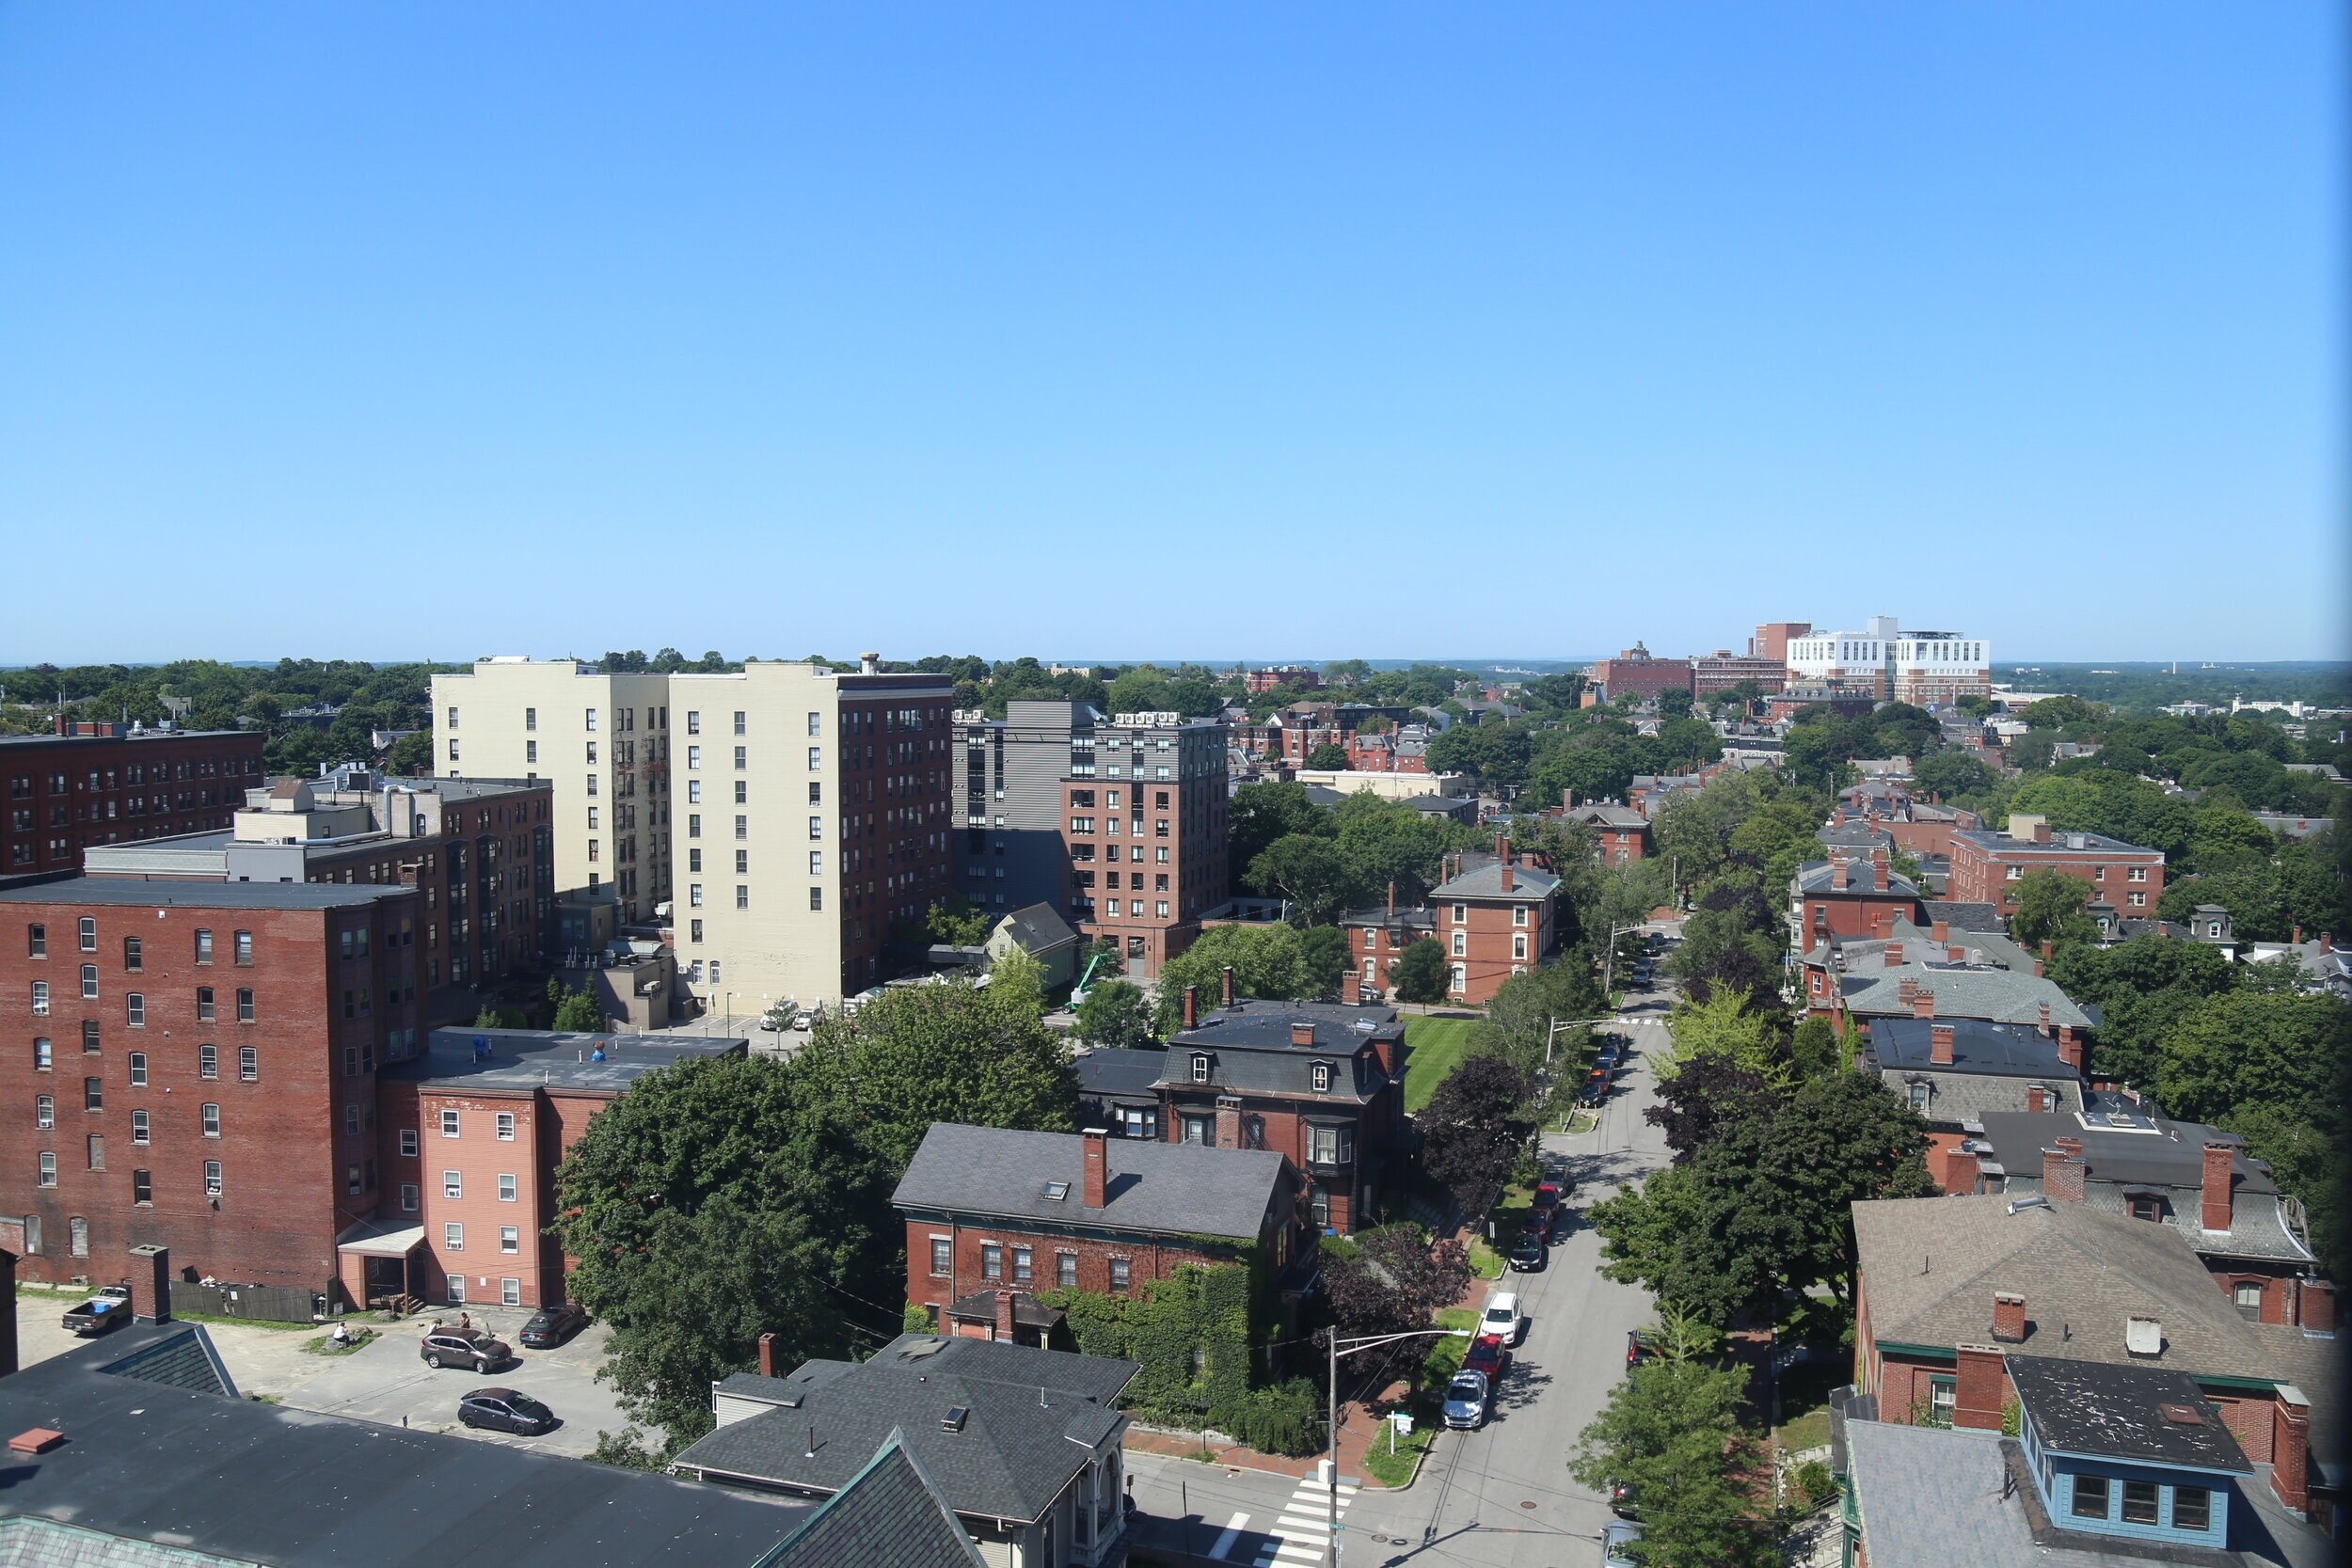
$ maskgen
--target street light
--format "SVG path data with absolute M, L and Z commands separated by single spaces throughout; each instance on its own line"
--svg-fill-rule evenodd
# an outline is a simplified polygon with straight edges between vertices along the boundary
M 1622 927 L 1612 925 L 1604 962 L 1604 992 L 1609 992 L 1613 989 L 1613 961 L 1615 942 L 1619 935 L 1641 929 L 1644 922 L 1637 922 Z
M 1337 1568 L 1339 1557 L 1338 1538 L 1337 1450 L 1337 1364 L 1339 1356 L 1414 1338 L 1432 1337 L 1474 1338 L 1474 1330 L 1430 1329 L 1342 1339 L 1334 1328 L 1326 1332 L 1329 1354 L 1327 1440 L 1329 1453 L 1327 1481 L 1328 1536 L 1324 1559 L 1327 1568 Z
M 732 1031 L 732 1007 L 733 998 L 736 993 L 730 991 L 725 993 L 725 1033 L 731 1037 Z

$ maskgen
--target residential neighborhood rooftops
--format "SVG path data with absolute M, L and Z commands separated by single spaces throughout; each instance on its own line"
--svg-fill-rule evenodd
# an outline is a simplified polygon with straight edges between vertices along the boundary
M 1924 907 L 1929 923 L 1946 923 L 1950 929 L 2006 934 L 2006 924 L 1996 905 L 1984 903 L 1931 899 L 1925 901 Z
M 1082 1095 L 1155 1098 L 1155 1086 L 1164 1070 L 1167 1052 L 1152 1048 L 1098 1048 L 1076 1054 L 1073 1061 Z
M 1919 895 L 1915 884 L 1905 875 L 1887 868 L 1883 888 L 1876 886 L 1873 864 L 1866 860 L 1857 859 L 1850 863 L 1849 880 L 1843 888 L 1836 884 L 1837 863 L 1829 860 L 1801 863 L 1795 876 L 1796 890 L 1800 896 L 1851 895 L 1916 900 Z
M 1520 861 L 1510 866 L 1510 887 L 1504 887 L 1502 863 L 1491 857 L 1466 853 L 1461 871 L 1431 891 L 1431 900 L 1440 902 L 1452 899 L 1542 902 L 1559 886 L 1560 878 Z
M 1864 1059 L 1885 1070 L 1961 1073 L 2071 1081 L 2078 1076 L 2059 1053 L 2058 1042 L 2032 1026 L 1974 1018 L 1927 1019 L 1899 1015 L 1871 1018 L 1865 1030 Z M 1951 1062 L 1941 1064 L 1934 1061 L 1933 1033 L 1940 1025 L 1951 1029 Z
M 2048 1006 L 2052 1027 L 2091 1028 L 2095 1022 L 2054 982 L 2044 977 L 2000 968 L 1963 968 L 1908 962 L 1870 973 L 1841 974 L 1842 1006 L 1854 1015 L 1915 1014 L 1917 993 L 1932 994 L 1933 1017 L 1946 1020 L 1971 1017 L 2039 1025 L 2042 1006 Z
M 2199 1375 L 2272 1380 L 2275 1362 L 2186 1243 L 2172 1229 L 2079 1205 L 2033 1200 L 2016 1208 L 2013 1195 L 1859 1201 L 1852 1208 L 1860 1273 L 1868 1297 L 1870 1330 L 1878 1341 L 1942 1348 L 1989 1341 L 1994 1291 L 2017 1292 L 2026 1298 L 2026 1333 L 2013 1348 L 2029 1354 L 2127 1364 L 2141 1361 Z M 2136 1357 L 2125 1346 L 2126 1322 L 2133 1317 L 2154 1319 L 2160 1324 L 2161 1349 L 2153 1357 Z
M 1352 1051 L 1366 1041 L 1403 1038 L 1405 1024 L 1394 1007 L 1385 1006 L 1242 999 L 1203 1015 L 1195 1027 L 1170 1037 L 1170 1048 L 1204 1045 L 1235 1049 L 1327 1053 L 1338 1050 Z M 1311 1031 L 1312 1039 L 1301 1042 L 1296 1034 L 1301 1025 Z
M 1176 1235 L 1205 1235 L 1248 1242 L 1259 1237 L 1284 1181 L 1284 1157 L 1279 1152 L 1120 1138 L 1104 1138 L 1104 1204 L 1097 1210 L 1085 1207 L 1085 1135 L 1030 1132 L 933 1123 L 897 1187 L 892 1202 L 900 1210 L 980 1215 Z
M 385 1067 L 384 1077 L 485 1090 L 529 1090 L 542 1087 L 589 1093 L 616 1093 L 646 1072 L 691 1059 L 744 1053 L 747 1039 L 672 1034 L 648 1036 L 456 1027 L 430 1031 L 422 1055 Z
M 1123 1421 L 1115 1402 L 1141 1369 L 1136 1362 L 1021 1346 L 1012 1342 L 908 1334 L 859 1364 L 813 1360 L 782 1378 L 733 1375 L 719 1386 L 734 1400 L 768 1402 L 771 1408 L 722 1425 L 675 1456 L 679 1468 L 777 1485 L 834 1490 L 849 1483 L 894 1433 L 900 1435 L 958 1513 L 1027 1522 L 1041 1517 L 1091 1457 L 1092 1450 Z
M 2253 1473 L 2241 1447 L 2189 1378 L 2176 1370 L 2013 1354 L 2005 1359 L 2010 1380 L 2043 1445 L 2068 1454 L 2192 1467 L 2236 1474 Z

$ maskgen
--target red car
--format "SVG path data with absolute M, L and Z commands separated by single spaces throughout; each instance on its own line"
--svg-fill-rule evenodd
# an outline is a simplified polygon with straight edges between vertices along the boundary
M 1461 1370 L 1479 1372 L 1486 1375 L 1490 1385 L 1498 1383 L 1510 1359 L 1508 1351 L 1500 1336 L 1488 1335 L 1478 1338 L 1464 1357 Z
M 1539 1215 L 1556 1207 L 1562 1200 L 1564 1196 L 1560 1183 L 1546 1181 L 1536 1187 L 1534 1196 L 1534 1207 Z

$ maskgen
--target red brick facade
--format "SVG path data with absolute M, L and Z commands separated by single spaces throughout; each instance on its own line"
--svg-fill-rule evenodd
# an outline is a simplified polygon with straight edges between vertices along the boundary
M 908 1302 L 928 1307 L 936 1324 L 953 1302 L 978 1290 L 1000 1287 L 1019 1291 L 1059 1289 L 1066 1276 L 1081 1291 L 1108 1294 L 1133 1294 L 1146 1282 L 1169 1278 L 1180 1265 L 1212 1265 L 1234 1260 L 1210 1248 L 1167 1240 L 1022 1228 L 1011 1223 L 971 1223 L 910 1218 L 905 1221 Z M 947 1239 L 952 1265 L 944 1274 L 932 1271 L 934 1238 Z M 1114 1285 L 1113 1259 L 1124 1259 L 1128 1265 L 1126 1285 Z M 986 1248 L 996 1247 L 997 1273 L 988 1273 Z M 1075 1274 L 1063 1275 L 1061 1259 L 1069 1257 Z M 1027 1248 L 1026 1276 L 1021 1275 L 1021 1248 Z
M 0 1022 L 10 1042 L 0 1057 L 0 1212 L 27 1232 L 9 1238 L 28 1279 L 117 1278 L 127 1247 L 159 1243 L 184 1276 L 325 1290 L 335 1275 L 338 1234 L 377 1209 L 376 1069 L 413 1039 L 420 1007 L 414 948 L 420 911 L 414 891 L 135 884 L 139 902 L 119 896 L 135 885 L 83 879 L 0 895 Z
M 262 783 L 263 736 L 257 732 L 126 732 L 119 725 L 85 725 L 74 735 L 0 738 L 0 876 L 78 870 L 85 846 L 145 840 L 223 828 L 244 800 L 244 791 Z
M 1064 838 L 1073 879 L 1068 904 L 1083 937 L 1108 940 L 1122 947 L 1130 972 L 1155 978 L 1167 961 L 1184 952 L 1200 934 L 1201 913 L 1224 901 L 1228 894 L 1225 774 L 1220 769 L 1190 777 L 1067 780 L 1062 784 Z
M 906 676 L 907 692 L 866 697 L 866 687 L 845 690 L 839 703 L 838 814 L 842 816 L 841 983 L 844 995 L 860 990 L 882 977 L 882 957 L 894 921 L 919 920 L 930 906 L 946 902 L 951 894 L 950 840 L 954 732 L 949 696 L 928 689 L 931 677 Z
M 2162 851 L 2122 844 L 2096 835 L 2056 832 L 2037 817 L 2013 817 L 2009 835 L 1984 832 L 1954 833 L 1950 844 L 1951 867 L 1947 896 L 1955 901 L 1994 904 L 2006 915 L 2014 911 L 2015 882 L 2038 870 L 2056 869 L 2090 882 L 2096 895 L 2126 918 L 2153 918 L 2165 882 L 2165 858 Z

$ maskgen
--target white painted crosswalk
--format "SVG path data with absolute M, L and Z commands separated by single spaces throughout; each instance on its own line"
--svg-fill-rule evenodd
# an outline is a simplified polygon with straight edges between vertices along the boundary
M 1311 1476 L 1301 1480 L 1269 1532 L 1263 1539 L 1251 1568 L 1312 1568 L 1323 1561 L 1330 1529 L 1328 1491 L 1322 1481 Z M 1337 1491 L 1342 1517 L 1358 1488 L 1343 1480 Z

